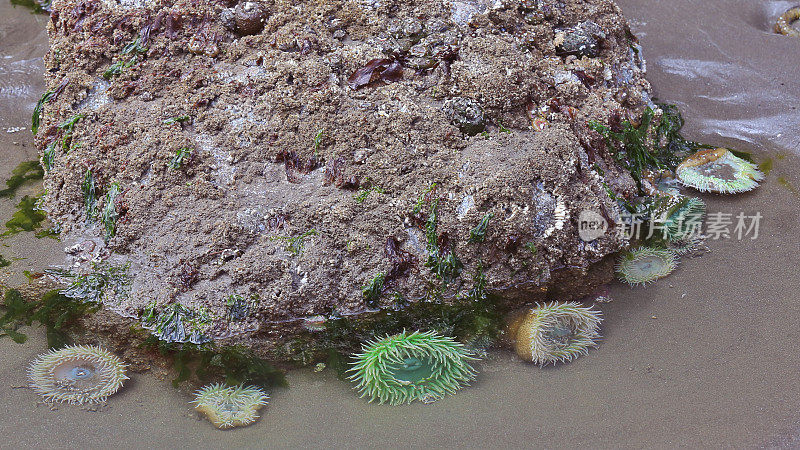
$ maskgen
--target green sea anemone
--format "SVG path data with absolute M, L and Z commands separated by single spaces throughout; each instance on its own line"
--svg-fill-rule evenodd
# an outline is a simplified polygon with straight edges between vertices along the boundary
M 677 266 L 677 258 L 675 253 L 669 250 L 646 247 L 642 247 L 626 252 L 621 256 L 616 268 L 617 274 L 620 280 L 630 285 L 635 286 L 640 284 L 644 285 L 669 275 Z
M 517 353 L 522 359 L 541 365 L 559 362 L 568 362 L 578 356 L 587 354 L 589 348 L 598 346 L 596 342 L 600 337 L 599 328 L 602 318 L 600 311 L 582 306 L 576 302 L 559 303 L 554 302 L 547 304 L 539 305 L 512 320 L 507 331 L 512 338 Z
M 409 403 L 415 400 L 427 402 L 438 400 L 448 394 L 452 394 L 475 378 L 476 373 L 468 362 L 478 359 L 461 344 L 449 337 L 442 336 L 432 331 L 408 333 L 404 331 L 396 335 L 365 343 L 360 354 L 354 355 L 353 367 L 349 371 L 353 373 L 349 378 L 357 383 L 356 389 L 371 402 L 376 400 L 380 403 L 398 404 Z
M 676 204 L 668 209 L 662 217 L 664 233 L 665 238 L 670 241 L 677 241 L 699 233 L 703 217 L 706 211 L 706 206 L 704 202 L 698 198 L 686 197 L 678 197 Z
M 59 350 L 53 350 L 38 357 L 31 365 L 28 371 L 31 388 L 49 402 L 60 402 L 72 404 L 97 403 L 105 401 L 107 397 L 117 392 L 128 377 L 125 374 L 125 364 L 117 357 L 108 351 L 95 346 L 70 346 Z
M 195 392 L 195 399 L 191 403 L 195 403 L 195 409 L 205 415 L 217 428 L 224 429 L 248 425 L 258 420 L 258 410 L 267 404 L 268 397 L 261 389 L 251 386 L 229 386 L 221 384 L 210 384 Z
M 703 192 L 730 193 L 741 193 L 755 189 L 765 176 L 755 165 L 736 156 L 729 150 L 721 148 L 700 151 L 690 157 L 680 164 L 676 170 L 677 179 L 684 185 L 691 187 Z

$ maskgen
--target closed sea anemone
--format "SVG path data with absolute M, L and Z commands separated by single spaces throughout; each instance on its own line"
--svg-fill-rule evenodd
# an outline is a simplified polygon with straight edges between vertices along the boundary
M 53 350 L 38 357 L 30 366 L 28 372 L 31 388 L 49 402 L 60 402 L 72 404 L 97 403 L 103 402 L 122 387 L 124 380 L 129 379 L 125 374 L 125 364 L 117 357 L 108 351 L 95 346 L 70 346 L 57 350 Z
M 257 420 L 259 409 L 267 404 L 268 397 L 261 389 L 251 386 L 229 386 L 222 384 L 210 384 L 195 392 L 195 400 L 192 401 L 197 411 L 203 413 L 217 428 L 224 429 L 249 425 Z
M 648 284 L 666 276 L 673 272 L 677 266 L 677 259 L 676 255 L 673 251 L 648 247 L 641 247 L 636 249 L 625 252 L 621 257 L 616 268 L 617 274 L 620 280 L 632 286 Z
M 677 167 L 676 174 L 678 179 L 683 185 L 691 187 L 703 192 L 711 192 L 728 194 L 745 192 L 755 189 L 764 178 L 764 174 L 760 172 L 755 165 L 736 156 L 729 150 L 721 148 L 700 151 L 688 158 Z
M 362 353 L 354 355 L 353 367 L 349 371 L 353 373 L 349 378 L 357 383 L 356 389 L 360 392 L 361 397 L 368 397 L 370 402 L 374 401 L 396 405 L 418 400 L 426 403 L 437 400 L 448 394 L 452 394 L 475 378 L 476 373 L 469 362 L 477 359 L 461 344 L 448 337 L 442 336 L 432 331 L 408 333 L 404 331 L 399 334 L 368 342 L 362 346 Z
M 800 19 L 800 6 L 796 6 L 788 10 L 778 18 L 774 27 L 775 32 L 783 35 L 795 37 L 800 37 L 800 31 L 792 25 Z
M 599 328 L 602 318 L 600 311 L 586 307 L 576 302 L 559 303 L 553 302 L 548 304 L 539 305 L 514 318 L 509 325 L 508 332 L 512 339 L 516 352 L 522 359 L 541 365 L 559 362 L 568 362 L 578 356 L 588 353 L 588 349 L 597 345 L 597 341 L 600 337 Z

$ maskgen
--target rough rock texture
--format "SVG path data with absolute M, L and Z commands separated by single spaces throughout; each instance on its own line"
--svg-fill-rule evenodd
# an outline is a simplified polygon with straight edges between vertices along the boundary
M 618 7 L 611 1 L 404 0 L 266 1 L 255 4 L 205 0 L 149 1 L 54 0 L 50 26 L 51 49 L 46 58 L 48 86 L 57 93 L 45 106 L 37 143 L 53 164 L 46 176 L 46 207 L 65 237 L 79 243 L 69 251 L 72 272 L 87 273 L 109 264 L 129 263 L 130 286 L 104 298 L 107 308 L 140 321 L 166 338 L 201 342 L 209 338 L 249 344 L 265 354 L 300 333 L 308 333 L 331 317 L 354 317 L 409 302 L 452 301 L 469 296 L 477 272 L 485 274 L 487 291 L 505 299 L 510 307 L 548 298 L 572 299 L 611 279 L 608 256 L 627 244 L 612 233 L 587 244 L 578 238 L 577 216 L 584 208 L 596 211 L 615 224 L 620 212 L 603 183 L 621 197 L 634 193 L 633 179 L 616 167 L 598 136 L 588 131 L 586 121 L 638 116 L 650 101 L 639 50 Z M 481 107 L 486 125 L 482 134 L 464 133 L 447 100 L 468 98 Z M 483 242 L 469 242 L 470 232 L 490 213 Z M 117 214 L 115 234 L 106 241 L 103 211 Z M 113 182 L 121 191 L 108 209 Z M 58 125 L 82 113 L 73 127 Z

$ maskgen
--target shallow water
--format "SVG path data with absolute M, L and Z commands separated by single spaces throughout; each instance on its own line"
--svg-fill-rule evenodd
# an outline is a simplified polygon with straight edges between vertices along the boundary
M 605 317 L 601 347 L 571 364 L 543 369 L 517 361 L 510 353 L 495 352 L 480 365 L 481 373 L 472 388 L 433 404 L 396 407 L 370 405 L 358 399 L 348 385 L 327 372 L 297 371 L 287 376 L 292 388 L 275 390 L 258 423 L 246 429 L 219 432 L 190 409 L 187 394 L 150 374 L 133 376 L 124 389 L 99 410 L 62 406 L 54 411 L 38 404 L 31 390 L 14 388 L 25 384 L 24 367 L 45 346 L 43 336 L 34 333 L 24 346 L 0 339 L 0 407 L 3 414 L 0 430 L 7 446 L 97 447 L 102 446 L 306 446 L 310 447 L 399 445 L 428 446 L 664 447 L 798 445 L 800 406 L 796 369 L 800 364 L 800 312 L 797 243 L 800 238 L 800 198 L 786 186 L 800 186 L 800 118 L 796 64 L 800 41 L 771 34 L 769 20 L 791 5 L 787 2 L 717 0 L 619 1 L 641 39 L 655 93 L 662 100 L 679 104 L 685 116 L 687 138 L 753 152 L 758 161 L 772 160 L 773 168 L 764 186 L 753 193 L 734 197 L 704 196 L 711 212 L 762 214 L 759 238 L 711 240 L 711 252 L 697 258 L 684 258 L 677 273 L 645 289 L 612 285 L 613 302 L 602 306 Z M 29 132 L 5 133 L 8 127 L 29 127 L 30 112 L 43 89 L 40 56 L 46 49 L 45 18 L 11 6 L 0 2 L 0 180 L 19 162 L 35 158 Z M 62 244 L 22 234 L 0 246 L 0 255 L 28 257 L 6 269 L 17 273 L 59 262 Z M 0 217 L 9 217 L 13 203 L 0 198 Z

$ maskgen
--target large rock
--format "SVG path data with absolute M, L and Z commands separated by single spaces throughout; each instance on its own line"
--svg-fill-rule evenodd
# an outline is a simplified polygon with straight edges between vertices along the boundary
M 468 301 L 481 272 L 488 292 L 504 299 L 504 309 L 547 298 L 572 299 L 611 279 L 609 256 L 627 244 L 613 232 L 588 243 L 579 238 L 577 216 L 588 209 L 617 224 L 620 212 L 605 186 L 622 196 L 634 193 L 634 184 L 586 127 L 587 120 L 608 121 L 609 117 L 637 117 L 650 101 L 637 46 L 618 7 L 612 1 L 364 0 L 301 2 L 148 1 L 54 0 L 46 78 L 55 95 L 45 106 L 37 143 L 53 162 L 46 176 L 46 207 L 68 242 L 72 274 L 99 272 L 105 307 L 141 322 L 165 340 L 243 342 L 273 356 L 276 346 L 321 329 L 330 317 L 365 318 L 382 309 L 404 309 L 410 304 Z M 128 264 L 127 278 L 107 271 Z M 490 214 L 482 243 L 479 225 Z M 58 126 L 81 113 L 74 126 Z

